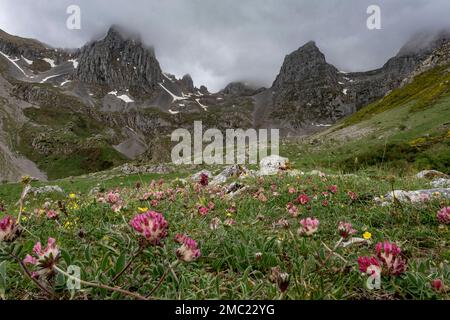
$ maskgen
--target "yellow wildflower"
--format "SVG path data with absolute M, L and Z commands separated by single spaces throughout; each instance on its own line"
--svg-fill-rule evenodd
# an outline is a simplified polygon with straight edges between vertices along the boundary
M 66 221 L 64 225 L 65 230 L 66 229 L 70 229 L 72 225 L 73 224 L 69 221 Z
M 366 231 L 363 235 L 363 238 L 366 240 L 368 240 L 372 238 L 372 234 L 370 232 Z
M 138 209 L 139 211 L 144 213 L 148 211 L 149 209 L 146 207 L 138 207 Z
M 76 194 L 75 193 L 71 193 L 70 195 L 69 193 L 69 198 L 73 200 L 77 198 Z

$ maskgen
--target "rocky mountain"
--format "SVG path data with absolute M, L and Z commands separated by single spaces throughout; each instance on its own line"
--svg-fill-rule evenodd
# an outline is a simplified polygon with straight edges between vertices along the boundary
M 115 26 L 109 29 L 105 37 L 91 42 L 77 50 L 65 50 L 52 48 L 36 40 L 20 38 L 0 31 L 0 180 L 14 180 L 24 173 L 29 173 L 38 178 L 56 178 L 106 169 L 128 161 L 164 161 L 170 158 L 170 133 L 180 127 L 192 130 L 194 120 L 202 120 L 205 128 L 280 128 L 283 135 L 303 135 L 315 132 L 383 97 L 392 90 L 404 84 L 409 78 L 446 61 L 436 50 L 445 51 L 449 43 L 443 36 L 421 43 L 409 43 L 380 69 L 368 72 L 344 73 L 327 62 L 325 56 L 314 42 L 309 42 L 286 57 L 271 88 L 256 89 L 242 82 L 233 82 L 217 93 L 210 93 L 206 87 L 196 88 L 190 74 L 180 79 L 161 70 L 154 49 L 144 44 L 137 35 Z
M 107 85 L 110 89 L 121 90 L 128 90 L 132 89 L 135 92 L 152 93 L 158 85 L 162 81 L 163 77 L 159 63 L 156 58 L 153 48 L 149 48 L 145 47 L 137 36 L 125 36 L 119 31 L 117 27 L 111 27 L 105 38 L 99 41 L 95 41 L 83 47 L 77 55 L 79 66 L 76 70 L 75 79 L 85 83 L 99 85 Z

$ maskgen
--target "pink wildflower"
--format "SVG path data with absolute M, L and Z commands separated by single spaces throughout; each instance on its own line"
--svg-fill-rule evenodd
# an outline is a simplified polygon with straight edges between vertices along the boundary
M 328 190 L 334 194 L 336 194 L 338 190 L 338 187 L 335 185 L 333 185 L 329 187 Z
M 202 216 L 206 216 L 208 214 L 209 210 L 208 208 L 204 206 L 200 206 L 198 209 L 199 214 Z
M 406 262 L 401 253 L 401 249 L 394 243 L 386 241 L 383 243 L 378 243 L 376 246 L 376 250 L 377 256 L 380 261 L 383 265 L 383 270 L 388 274 L 395 275 L 399 275 L 403 273 L 406 269 Z
M 187 236 L 184 236 L 182 244 L 182 246 L 176 250 L 176 254 L 179 260 L 186 262 L 191 262 L 199 258 L 201 254 L 200 250 L 198 248 L 197 242 Z
M 372 271 L 369 275 L 372 275 L 374 272 L 373 268 L 374 269 L 375 268 L 381 272 L 381 267 L 379 261 L 374 257 L 360 257 L 358 258 L 359 270 L 363 273 L 367 273 L 370 266 L 373 266 Z
M 0 220 L 0 242 L 3 241 L 8 242 L 12 241 L 16 238 L 18 231 L 18 227 L 16 223 L 16 220 L 10 216 L 7 216 Z
M 352 201 L 355 201 L 357 198 L 358 197 L 356 193 L 355 192 L 349 191 L 347 194 Z
M 443 290 L 444 286 L 443 281 L 440 279 L 434 279 L 436 280 L 432 280 L 431 285 L 433 289 L 437 292 L 441 292 Z
M 58 213 L 54 210 L 48 210 L 47 213 L 47 218 L 52 219 L 54 220 L 58 218 Z
M 145 212 L 147 213 L 137 215 L 130 221 L 130 225 L 140 234 L 148 240 L 150 244 L 155 245 L 159 245 L 162 239 L 166 237 L 168 233 L 168 222 L 164 218 L 162 214 L 152 211 Z
M 305 194 L 300 195 L 297 199 L 297 200 L 301 205 L 305 205 L 309 203 L 310 202 L 310 198 Z
M 207 174 L 203 173 L 200 176 L 200 180 L 199 182 L 201 186 L 207 186 L 209 183 L 209 178 Z
M 438 211 L 437 216 L 438 221 L 443 224 L 450 224 L 450 206 L 446 207 L 445 207 Z
M 292 203 L 291 202 L 287 204 L 287 209 L 289 213 L 290 213 L 293 218 L 294 216 L 294 218 L 298 216 L 299 212 L 298 213 L 298 208 Z
M 300 222 L 301 226 L 299 230 L 298 231 L 299 234 L 302 235 L 310 236 L 317 232 L 318 228 L 320 224 L 319 220 L 315 218 L 311 218 L 307 217 L 309 218 L 303 219 Z
M 54 272 L 53 268 L 57 263 L 60 257 L 60 251 L 56 244 L 56 240 L 53 238 L 48 238 L 47 246 L 43 249 L 40 242 L 37 242 L 33 248 L 33 252 L 36 256 L 27 255 L 23 261 L 24 264 L 31 264 L 37 266 L 39 270 L 35 273 L 36 277 L 43 275 L 51 276 Z
M 356 230 L 352 228 L 352 224 L 351 223 L 343 222 L 339 222 L 338 229 L 339 235 L 344 239 L 346 239 L 357 232 Z

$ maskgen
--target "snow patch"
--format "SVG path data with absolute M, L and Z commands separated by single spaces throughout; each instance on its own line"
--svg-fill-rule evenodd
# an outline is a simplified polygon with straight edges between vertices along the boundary
M 179 114 L 181 112 L 177 111 L 174 111 L 170 109 L 169 110 L 168 109 L 169 113 L 175 115 L 175 114 Z
M 44 83 L 50 79 L 58 77 L 64 75 L 62 74 L 58 74 L 56 75 L 50 76 L 43 79 L 40 83 Z
M 24 61 L 29 65 L 32 65 L 33 63 L 33 61 L 26 59 L 23 55 L 21 56 Z
M 168 80 L 172 82 L 174 80 L 169 76 L 172 76 L 166 73 L 162 73 L 164 77 Z
M 343 89 L 342 93 L 345 95 L 347 95 L 348 91 L 348 89 L 346 88 L 344 89 Z
M 9 57 L 9 56 L 4 53 L 0 51 L 1 56 L 2 55 L 7 59 L 17 68 L 27 77 L 29 77 L 25 72 L 25 71 L 15 62 L 19 60 L 17 59 L 14 60 Z
M 50 64 L 50 65 L 52 68 L 56 67 L 55 61 L 52 59 L 47 58 L 43 58 L 43 60 Z
M 62 87 L 66 84 L 71 82 L 71 80 L 64 80 L 66 81 L 62 82 L 60 86 Z
M 174 102 L 175 101 L 182 101 L 187 99 L 184 97 L 180 97 L 175 95 L 171 92 L 165 87 L 160 83 L 159 84 L 166 92 L 170 94 Z
M 195 99 L 195 100 L 198 104 L 198 105 L 204 109 L 204 111 L 208 111 L 208 106 L 206 106 L 200 103 L 200 99 Z
M 80 63 L 76 60 L 78 59 L 72 59 L 68 60 L 68 62 L 72 62 L 74 69 L 77 69 L 79 64 Z
M 330 127 L 333 125 L 329 124 L 314 124 L 313 122 L 313 126 L 314 125 L 317 127 Z
M 124 95 L 117 96 L 118 99 L 120 99 L 126 103 L 132 103 L 135 101 L 133 100 L 129 97 L 130 96 L 124 94 Z
M 120 99 L 126 103 L 132 103 L 135 101 L 129 97 L 129 96 L 125 94 L 118 96 L 118 91 L 116 90 L 113 91 L 109 92 L 108 95 L 113 95 L 117 97 L 119 99 Z

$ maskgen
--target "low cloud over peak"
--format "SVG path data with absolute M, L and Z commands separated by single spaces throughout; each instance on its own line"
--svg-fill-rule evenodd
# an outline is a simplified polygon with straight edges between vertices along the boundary
M 205 84 L 214 92 L 234 81 L 245 81 L 258 86 L 270 86 L 278 73 L 285 56 L 313 39 L 329 61 L 344 71 L 362 71 L 379 67 L 389 58 L 397 53 L 412 36 L 423 30 L 440 30 L 449 27 L 448 17 L 442 12 L 450 12 L 450 2 L 446 0 L 379 0 L 377 4 L 381 7 L 382 30 L 370 30 L 366 29 L 367 7 L 374 2 L 370 0 L 321 1 L 297 0 L 269 0 L 264 2 L 257 0 L 225 0 L 221 1 L 195 0 L 178 0 L 170 1 L 148 0 L 121 1 L 117 0 L 42 0 L 38 2 L 33 0 L 1 0 L 0 5 L 0 28 L 10 33 L 35 38 L 56 47 L 80 47 L 86 42 L 103 37 L 112 25 L 123 26 L 124 30 L 139 34 L 145 44 L 154 48 L 163 70 L 179 77 L 189 73 L 197 86 Z M 82 29 L 73 31 L 66 28 L 67 7 L 73 4 L 80 5 L 82 17 Z

